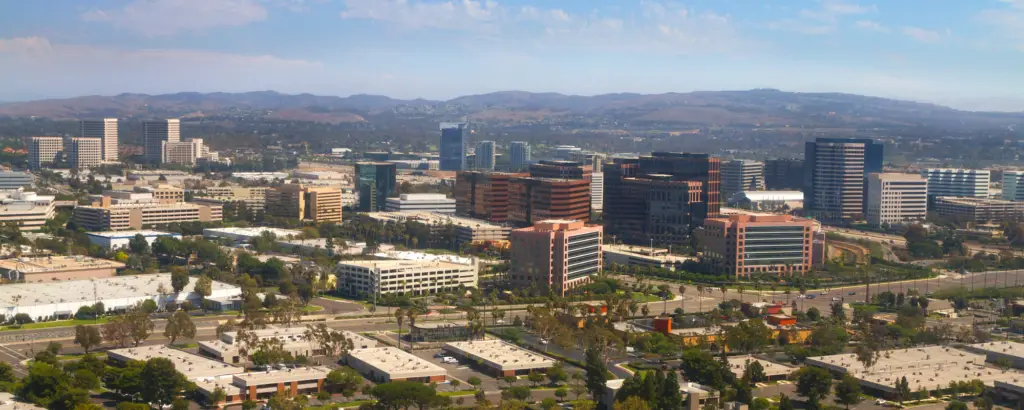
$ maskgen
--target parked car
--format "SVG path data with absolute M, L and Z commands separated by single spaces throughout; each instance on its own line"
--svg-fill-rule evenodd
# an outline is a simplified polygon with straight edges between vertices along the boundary
M 849 292 L 848 295 L 852 296 L 857 294 L 857 292 L 853 291 L 854 292 Z
M 807 294 L 806 299 L 815 299 L 816 296 L 814 295 L 808 295 Z
M 548 342 L 546 339 L 540 339 L 539 342 L 539 344 L 545 345 L 549 343 Z
M 445 357 L 444 357 L 440 360 L 444 363 L 451 364 L 458 364 L 458 360 L 453 357 L 447 356 Z

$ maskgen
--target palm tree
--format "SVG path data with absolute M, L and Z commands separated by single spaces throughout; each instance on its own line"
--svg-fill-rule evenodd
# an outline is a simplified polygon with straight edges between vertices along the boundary
M 402 308 L 398 308 L 394 313 L 394 316 L 397 322 L 398 326 L 398 338 L 397 336 L 399 346 L 397 347 L 401 348 L 402 327 L 405 317 L 405 313 Z
M 804 301 L 804 296 L 806 295 L 807 291 L 806 287 L 802 285 L 801 285 L 799 289 L 799 293 L 802 295 L 801 298 L 801 310 L 803 310 L 804 304 L 803 299 Z
M 785 288 L 783 293 L 786 295 L 786 303 L 789 304 L 790 300 L 791 291 L 791 287 L 787 285 Z
M 699 304 L 698 312 L 702 312 L 702 294 L 704 293 L 705 287 L 701 284 L 696 284 L 696 289 L 698 293 L 698 306 Z
M 743 302 L 743 297 L 745 289 L 745 287 L 741 285 L 739 286 L 737 286 L 737 290 L 740 295 L 740 301 Z
M 411 333 L 412 328 L 415 326 L 416 320 L 420 313 L 419 308 L 415 307 L 410 307 L 406 312 L 406 316 L 409 320 L 410 328 L 410 336 L 409 340 L 410 348 L 411 350 L 413 347 L 413 339 Z
M 719 289 L 722 295 L 722 301 L 725 302 L 725 297 L 727 289 L 726 286 L 722 285 Z

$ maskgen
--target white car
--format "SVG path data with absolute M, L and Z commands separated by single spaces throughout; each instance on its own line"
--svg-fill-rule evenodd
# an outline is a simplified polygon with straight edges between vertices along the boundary
M 875 402 L 876 406 L 877 405 L 883 406 L 887 404 L 887 401 L 883 399 L 877 399 Z
M 545 339 L 540 339 L 539 342 L 540 344 L 544 345 L 548 344 L 548 341 Z
M 451 364 L 458 364 L 458 360 L 453 357 L 447 356 L 445 357 L 444 357 L 440 360 L 444 363 Z

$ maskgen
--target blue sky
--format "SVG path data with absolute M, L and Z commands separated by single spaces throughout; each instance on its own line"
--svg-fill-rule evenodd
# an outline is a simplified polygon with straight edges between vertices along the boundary
M 549 91 L 588 95 L 615 92 L 659 93 L 768 87 L 792 91 L 836 91 L 927 101 L 968 109 L 1024 110 L 1024 0 L 545 0 L 66 0 L 20 1 L 0 1 L 0 65 L 0 101 L 128 92 L 227 91 L 277 90 L 281 92 L 338 95 L 362 93 L 438 99 L 503 90 Z

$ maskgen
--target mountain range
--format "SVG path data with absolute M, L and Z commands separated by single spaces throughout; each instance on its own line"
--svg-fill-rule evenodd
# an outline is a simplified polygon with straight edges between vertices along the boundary
M 87 96 L 0 104 L 0 117 L 44 117 L 62 120 L 99 117 L 142 118 L 248 116 L 271 119 L 336 123 L 369 122 L 388 115 L 409 116 L 433 120 L 467 118 L 473 121 L 496 122 L 576 121 L 589 118 L 607 119 L 622 123 L 709 126 L 800 127 L 912 127 L 916 126 L 963 127 L 1010 127 L 1024 122 L 1024 113 L 1003 113 L 962 111 L 934 104 L 839 93 L 801 93 L 767 89 L 741 91 L 704 91 L 684 93 L 644 94 L 623 93 L 588 96 L 510 91 L 464 96 L 445 101 L 396 99 L 385 96 L 360 94 L 344 97 L 304 94 L 292 95 L 269 91 L 237 93 L 208 93 L 186 92 L 160 95 L 124 94 L 113 96 Z

